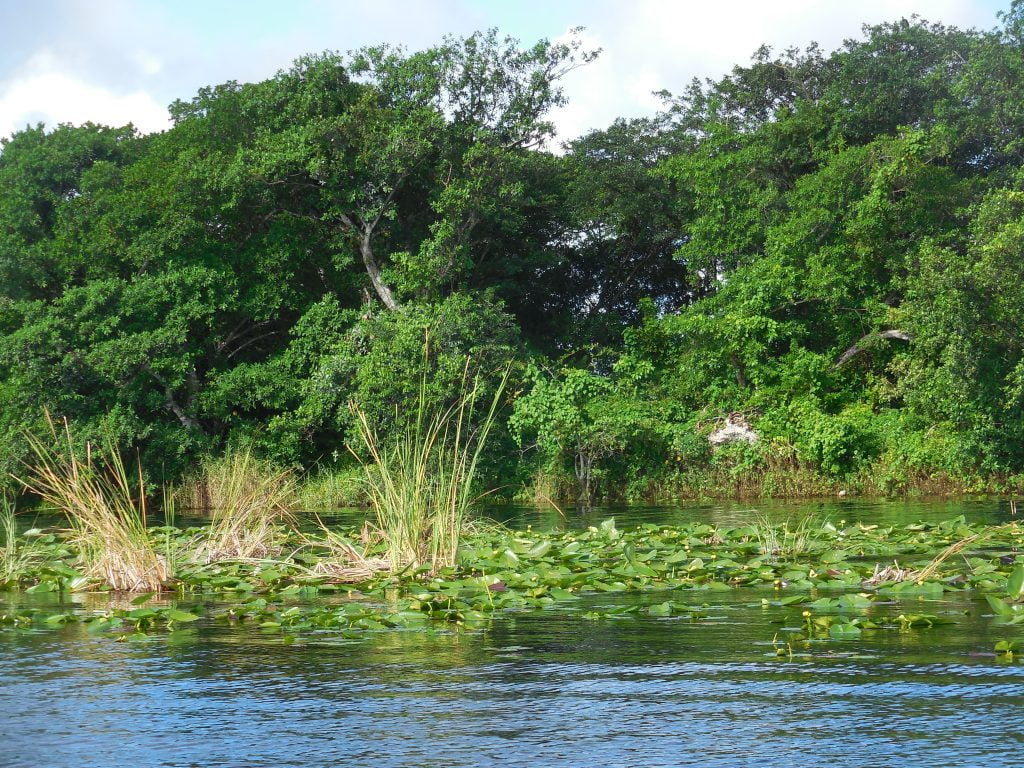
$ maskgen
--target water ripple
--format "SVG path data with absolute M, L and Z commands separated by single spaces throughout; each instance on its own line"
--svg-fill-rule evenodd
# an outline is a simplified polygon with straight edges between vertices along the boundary
M 574 615 L 520 615 L 500 619 L 481 635 L 385 636 L 372 643 L 342 644 L 325 639 L 285 646 L 271 636 L 201 627 L 196 642 L 178 646 L 160 640 L 139 645 L 57 632 L 0 637 L 1 768 L 148 766 L 468 766 L 758 766 L 1016 766 L 1024 732 L 1024 668 L 971 654 L 991 647 L 986 621 L 968 617 L 954 627 L 921 634 L 922 640 L 883 636 L 869 642 L 822 646 L 808 658 L 791 661 L 769 657 L 773 624 L 760 608 L 736 606 L 734 622 L 699 626 L 660 621 L 584 622 Z

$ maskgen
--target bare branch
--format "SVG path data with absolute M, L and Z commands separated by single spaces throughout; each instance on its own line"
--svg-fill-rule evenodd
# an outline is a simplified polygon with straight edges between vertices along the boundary
M 864 335 L 854 344 L 844 351 L 834 364 L 833 367 L 838 368 L 842 366 L 858 355 L 865 351 L 865 347 L 862 345 L 873 337 L 886 340 L 890 340 L 895 339 L 909 342 L 911 338 L 910 334 L 904 331 L 897 329 L 890 329 L 877 332 L 872 332 Z

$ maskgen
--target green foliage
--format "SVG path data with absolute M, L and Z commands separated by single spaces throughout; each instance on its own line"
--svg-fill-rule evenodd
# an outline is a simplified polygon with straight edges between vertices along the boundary
M 393 312 L 385 311 L 364 315 L 343 332 L 324 333 L 322 323 L 302 323 L 289 354 L 309 360 L 296 408 L 271 422 L 267 449 L 296 444 L 298 458 L 310 452 L 302 449 L 303 435 L 318 435 L 323 449 L 321 464 L 325 467 L 343 467 L 348 459 L 345 444 L 360 450 L 357 422 L 349 406 L 354 403 L 384 440 L 404 433 L 419 410 L 422 396 L 428 409 L 443 411 L 458 400 L 468 358 L 477 377 L 480 396 L 488 399 L 496 393 L 510 363 L 522 355 L 516 324 L 497 301 L 454 293 L 439 303 L 408 304 Z M 481 473 L 496 484 L 504 484 L 501 456 L 508 455 L 508 437 L 499 429 L 482 459 Z
M 470 359 L 466 358 L 456 401 L 450 405 L 439 405 L 431 401 L 427 388 L 427 379 L 423 376 L 415 414 L 409 418 L 402 434 L 382 435 L 364 411 L 354 401 L 351 405 L 361 441 L 369 460 L 365 465 L 367 493 L 393 570 L 425 566 L 433 573 L 456 564 L 459 546 L 473 506 L 477 499 L 477 468 L 496 416 L 508 375 L 506 368 L 488 404 L 479 400 L 484 393 L 480 379 L 471 374 Z
M 137 449 L 152 475 L 175 480 L 198 458 L 243 445 L 284 467 L 343 475 L 353 467 L 344 446 L 359 441 L 352 400 L 385 441 L 404 435 L 422 399 L 440 413 L 457 400 L 467 356 L 480 376 L 481 397 L 492 398 L 509 363 L 520 396 L 480 457 L 478 473 L 513 493 L 528 477 L 576 478 L 578 500 L 679 494 L 1006 489 L 1024 476 L 1024 273 L 1024 44 L 1021 2 L 1014 2 L 995 31 L 962 30 L 916 19 L 874 25 L 836 51 L 763 49 L 719 81 L 693 82 L 651 119 L 615 122 L 550 152 L 550 109 L 565 105 L 560 78 L 594 57 L 576 42 L 522 45 L 491 30 L 415 52 L 384 46 L 307 56 L 262 83 L 213 86 L 171 106 L 173 128 L 156 136 L 91 125 L 28 128 L 3 141 L 0 171 L 0 471 L 11 472 L 30 456 L 22 432 L 44 433 L 43 408 L 74 420 L 77 439 Z M 742 413 L 759 435 L 758 442 L 710 447 L 707 437 L 731 413 Z
M 549 468 L 560 469 L 570 464 L 578 482 L 577 503 L 587 506 L 595 496 L 595 485 L 604 481 L 613 488 L 628 482 L 629 467 L 615 461 L 628 451 L 631 463 L 642 466 L 666 454 L 670 427 L 666 422 L 661 404 L 649 400 L 640 393 L 640 387 L 650 370 L 649 366 L 624 357 L 618 361 L 611 376 L 603 376 L 577 368 L 565 368 L 554 374 L 532 364 L 527 370 L 530 389 L 517 399 L 509 423 L 512 434 L 522 448 L 534 447 Z
M 300 480 L 297 490 L 298 499 L 297 503 L 298 509 L 304 512 L 335 512 L 343 508 L 365 506 L 367 503 L 364 473 L 361 468 L 353 467 L 344 469 L 330 470 L 325 467 L 315 468 Z

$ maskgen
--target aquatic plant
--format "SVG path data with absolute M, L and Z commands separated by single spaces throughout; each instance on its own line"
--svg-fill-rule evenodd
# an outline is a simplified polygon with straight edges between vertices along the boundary
M 359 536 L 365 546 L 359 547 L 355 542 L 356 538 L 331 529 L 316 515 L 318 526 L 316 534 L 301 533 L 302 546 L 315 553 L 308 572 L 315 576 L 325 576 L 338 583 L 355 583 L 364 582 L 381 573 L 391 571 L 391 564 L 386 558 L 370 556 L 367 552 L 366 546 L 371 538 L 365 525 Z
M 90 444 L 86 446 L 86 456 L 83 460 L 76 452 L 69 423 L 65 419 L 60 433 L 48 413 L 47 418 L 53 440 L 52 445 L 31 434 L 26 436 L 34 457 L 26 478 L 19 480 L 27 490 L 66 514 L 73 533 L 72 538 L 88 576 L 99 578 L 115 590 L 128 591 L 159 591 L 172 577 L 171 568 L 166 558 L 157 552 L 147 532 L 145 491 L 140 466 L 134 489 L 130 474 L 118 450 L 112 445 L 100 451 Z
M 942 564 L 949 558 L 962 552 L 972 545 L 975 545 L 996 534 L 1001 530 L 1016 526 L 1015 522 L 1001 526 L 989 527 L 976 533 L 972 533 L 955 542 L 934 557 L 916 576 L 917 581 L 926 581 L 936 576 Z
M 813 541 L 814 528 L 821 528 L 823 524 L 811 516 L 802 517 L 792 528 L 790 519 L 775 524 L 767 515 L 757 515 L 752 525 L 762 553 L 770 558 L 784 561 L 793 560 L 808 552 Z
M 10 584 L 17 584 L 22 577 L 27 573 L 34 559 L 35 552 L 25 539 L 20 539 L 17 535 L 17 530 L 14 505 L 9 495 L 4 493 L 0 495 L 0 536 L 2 536 L 2 546 L 0 546 L 0 588 Z
M 986 600 L 997 616 L 1013 624 L 1018 624 L 1024 622 L 1024 566 L 1017 566 L 1007 577 L 1002 595 L 986 594 Z
M 297 505 L 296 484 L 293 473 L 258 458 L 248 449 L 232 451 L 220 458 L 206 461 L 201 468 L 181 489 L 178 498 L 184 499 L 187 508 L 203 511 L 211 516 L 208 529 L 195 555 L 206 563 L 227 558 L 245 558 L 264 557 L 271 552 L 282 525 L 294 525 L 292 511 Z
M 749 525 L 730 527 L 698 523 L 620 527 L 611 519 L 582 530 L 556 531 L 512 530 L 496 525 L 476 525 L 473 518 L 463 527 L 458 564 L 425 579 L 421 569 L 392 570 L 382 533 L 354 528 L 280 531 L 274 557 L 204 563 L 182 562 L 175 574 L 186 609 L 179 614 L 145 595 L 95 604 L 101 612 L 16 607 L 0 616 L 0 631 L 51 628 L 79 622 L 91 632 L 111 632 L 131 641 L 200 620 L 254 629 L 292 643 L 306 633 L 334 632 L 341 638 L 371 637 L 389 629 L 425 630 L 432 626 L 477 627 L 502 610 L 546 610 L 560 605 L 587 621 L 643 620 L 700 623 L 707 618 L 723 618 L 733 600 L 722 604 L 714 596 L 748 586 L 764 608 L 786 612 L 774 650 L 781 656 L 849 641 L 867 642 L 885 632 L 916 632 L 959 620 L 954 612 L 924 612 L 945 594 L 974 589 L 987 597 L 999 624 L 1016 624 L 1024 614 L 1024 569 L 1015 563 L 1024 532 L 1019 523 L 991 527 L 969 525 L 962 520 L 894 526 L 863 524 L 809 527 L 806 553 L 786 562 L 764 554 Z M 69 566 L 78 551 L 73 531 L 44 530 L 27 537 L 39 553 L 16 584 L 0 585 L 0 590 L 64 591 L 75 588 L 82 576 Z M 927 581 L 889 579 L 868 585 L 878 561 L 906 563 L 899 569 L 918 572 L 952 545 L 976 534 L 985 534 L 986 546 L 946 560 L 944 571 Z M 151 539 L 170 541 L 169 550 L 191 547 L 197 532 L 164 526 L 148 530 Z M 352 599 L 311 599 L 348 594 Z
M 475 500 L 474 481 L 479 459 L 491 430 L 508 375 L 504 374 L 486 413 L 477 421 L 476 407 L 481 390 L 480 379 L 471 377 L 468 358 L 463 375 L 462 392 L 449 407 L 434 407 L 428 402 L 426 377 L 422 378 L 416 415 L 406 429 L 393 438 L 383 439 L 364 411 L 355 404 L 351 406 L 362 442 L 372 462 L 364 464 L 368 495 L 385 545 L 386 555 L 394 569 L 424 565 L 434 572 L 443 567 L 454 565 L 464 524 Z
M 297 486 L 297 504 L 299 509 L 308 512 L 318 512 L 335 511 L 346 507 L 363 506 L 368 502 L 365 485 L 365 477 L 362 467 L 356 467 L 333 470 L 321 468 L 309 472 L 300 479 Z

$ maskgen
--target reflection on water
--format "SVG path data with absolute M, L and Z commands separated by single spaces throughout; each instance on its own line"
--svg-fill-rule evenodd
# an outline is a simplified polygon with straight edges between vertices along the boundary
M 1012 519 L 1009 500 L 975 498 L 912 500 L 860 499 L 837 499 L 811 501 L 764 500 L 760 501 L 720 501 L 669 506 L 608 506 L 582 511 L 569 507 L 558 510 L 552 507 L 493 506 L 486 511 L 489 516 L 516 527 L 532 525 L 536 528 L 578 528 L 596 524 L 613 515 L 620 525 L 631 525 L 643 523 L 676 524 L 698 521 L 724 526 L 743 525 L 760 516 L 765 516 L 778 521 L 790 520 L 795 521 L 808 517 L 823 520 L 872 523 L 887 525 L 929 521 L 936 522 L 962 515 L 970 522 L 993 524 Z M 363 513 L 352 511 L 351 516 L 360 518 Z
M 569 506 L 490 505 L 481 510 L 481 515 L 517 528 L 531 526 L 537 529 L 581 529 L 614 516 L 620 527 L 644 523 L 677 524 L 698 521 L 724 526 L 743 525 L 763 515 L 778 521 L 796 521 L 809 516 L 821 520 L 874 523 L 888 525 L 928 521 L 937 522 L 964 514 L 968 522 L 994 524 L 1013 519 L 1008 499 L 970 497 L 942 499 L 878 499 L 840 498 L 811 501 L 790 501 L 780 500 L 691 502 L 675 505 L 646 506 L 642 505 L 598 506 L 585 511 Z M 372 513 L 364 508 L 342 509 L 332 514 L 318 513 L 319 519 L 330 525 L 361 525 Z M 64 518 L 54 512 L 30 512 L 18 516 L 19 529 L 64 525 Z M 187 514 L 178 514 L 173 522 L 180 527 L 205 525 L 208 519 Z M 302 519 L 311 530 L 318 525 L 316 517 L 311 514 Z M 154 524 L 163 524 L 163 519 L 156 513 L 150 521 Z
M 821 520 L 859 522 L 889 525 L 927 521 L 936 522 L 963 515 L 969 522 L 995 524 L 1012 519 L 1009 500 L 979 498 L 890 500 L 884 499 L 836 499 L 814 501 L 787 501 L 781 500 L 692 502 L 676 505 L 644 506 L 640 505 L 600 506 L 584 511 L 568 506 L 557 509 L 553 506 L 492 505 L 482 511 L 486 516 L 516 528 L 524 528 L 529 525 L 537 529 L 581 529 L 613 516 L 620 527 L 644 523 L 677 524 L 698 521 L 724 526 L 744 525 L 763 515 L 778 521 L 797 521 L 809 516 Z M 325 519 L 338 524 L 359 524 L 368 517 L 366 509 L 341 510 Z
M 91 636 L 78 624 L 48 632 L 0 633 L 0 760 L 2 768 L 161 766 L 543 766 L 1018 766 L 1024 723 L 1024 665 L 1004 662 L 990 654 L 997 639 L 1024 639 L 1024 629 L 995 625 L 979 595 L 873 606 L 871 611 L 938 613 L 955 623 L 928 630 L 867 632 L 857 641 L 827 642 L 792 660 L 773 656 L 772 639 L 800 608 L 761 608 L 762 591 L 752 587 L 724 593 L 676 592 L 672 599 L 709 605 L 704 622 L 636 616 L 600 621 L 585 620 L 582 613 L 631 600 L 659 602 L 665 594 L 628 597 L 599 595 L 552 610 L 501 615 L 479 633 L 386 632 L 367 641 L 345 641 L 329 634 L 306 636 L 292 646 L 254 627 L 236 630 L 199 621 L 184 633 L 138 644 Z M 810 513 L 835 519 L 905 522 L 964 514 L 971 520 L 999 521 L 1007 511 L 996 502 L 888 503 L 843 502 L 813 505 L 759 505 L 758 511 L 782 518 Z M 601 510 L 565 522 L 552 511 L 498 508 L 534 525 L 589 525 L 612 513 L 624 524 L 702 519 L 736 525 L 751 506 L 711 505 L 702 507 Z M 106 597 L 75 595 L 62 605 L 57 595 L 0 596 L 0 613 L 11 603 L 93 612 L 107 607 Z

